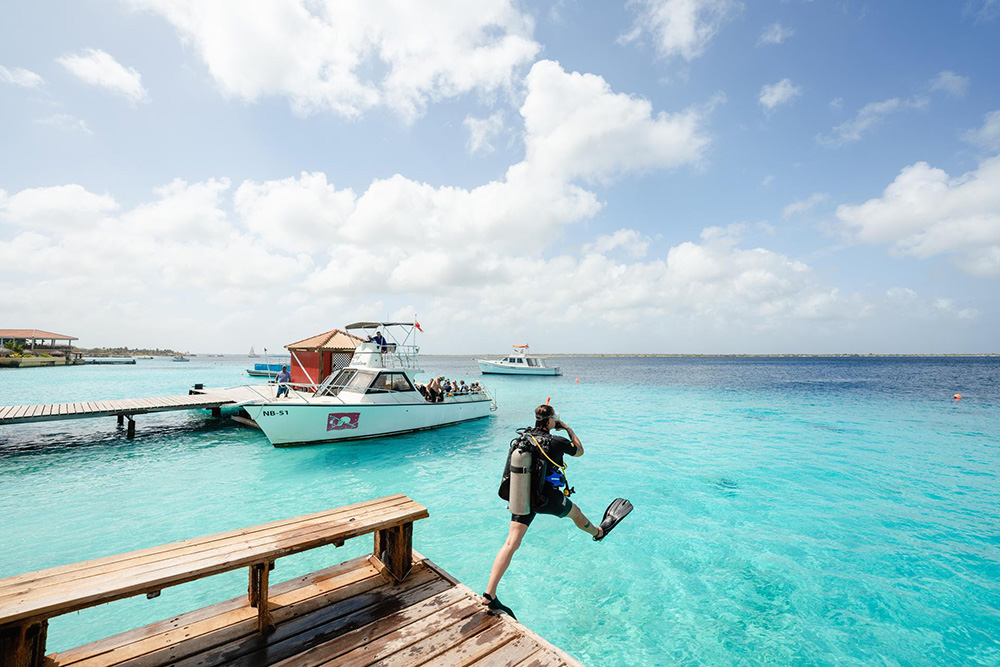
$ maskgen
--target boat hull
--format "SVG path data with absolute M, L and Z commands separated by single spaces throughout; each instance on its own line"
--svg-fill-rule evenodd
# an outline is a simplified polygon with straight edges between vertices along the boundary
M 307 445 L 379 437 L 429 429 L 485 417 L 490 414 L 492 401 L 486 396 L 469 400 L 449 399 L 441 403 L 424 402 L 381 404 L 334 403 L 313 399 L 304 401 L 282 400 L 259 405 L 243 406 L 275 447 Z
M 482 374 L 489 374 L 520 375 L 525 376 L 554 376 L 561 375 L 561 370 L 557 367 L 514 367 L 491 362 L 478 361 Z

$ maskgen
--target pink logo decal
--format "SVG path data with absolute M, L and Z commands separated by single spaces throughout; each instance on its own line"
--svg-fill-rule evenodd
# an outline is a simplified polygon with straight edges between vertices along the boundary
M 335 430 L 354 429 L 358 428 L 360 413 L 354 412 L 350 413 L 329 413 L 327 431 Z

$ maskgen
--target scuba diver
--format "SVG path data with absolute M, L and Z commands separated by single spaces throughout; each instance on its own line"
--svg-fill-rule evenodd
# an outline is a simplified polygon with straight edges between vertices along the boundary
M 578 528 L 593 536 L 594 541 L 602 541 L 612 529 L 633 510 L 629 500 L 618 498 L 609 505 L 600 524 L 595 526 L 569 498 L 574 491 L 566 481 L 564 455 L 579 457 L 585 453 L 580 439 L 570 427 L 560 420 L 559 416 L 548 402 L 535 409 L 535 427 L 518 430 L 519 436 L 512 441 L 498 495 L 509 502 L 511 517 L 508 536 L 494 560 L 486 590 L 481 601 L 493 612 L 503 612 L 516 619 L 512 610 L 501 603 L 496 595 L 497 587 L 522 539 L 537 514 L 549 514 L 559 518 L 570 517 Z M 553 430 L 565 431 L 569 438 L 551 434 Z

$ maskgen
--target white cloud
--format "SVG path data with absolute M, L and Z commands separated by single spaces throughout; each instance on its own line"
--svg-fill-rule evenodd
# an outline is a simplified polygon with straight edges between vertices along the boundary
M 640 258 L 647 255 L 649 244 L 649 239 L 635 230 L 625 229 L 620 229 L 609 235 L 600 235 L 591 243 L 585 244 L 582 249 L 583 254 L 606 254 L 620 248 L 634 258 Z
M 175 179 L 170 183 L 154 190 L 160 198 L 155 202 L 139 205 L 121 216 L 121 223 L 135 233 L 141 235 L 182 240 L 197 236 L 213 238 L 224 238 L 233 231 L 227 221 L 227 215 L 221 208 L 222 196 L 230 187 L 230 180 L 225 178 L 217 180 L 213 179 L 200 183 L 190 184 L 180 179 Z
M 965 4 L 964 13 L 973 15 L 977 21 L 988 22 L 993 20 L 1000 16 L 1000 0 L 967 0 Z
M 764 177 L 761 183 L 761 186 L 766 187 L 770 186 L 774 182 L 775 178 L 773 175 L 768 175 Z
M 992 152 L 1000 152 L 1000 110 L 996 110 L 985 115 L 983 125 L 978 129 L 966 131 L 962 136 L 963 140 L 984 150 Z
M 111 196 L 94 194 L 77 184 L 59 186 L 30 188 L 0 200 L 0 222 L 36 230 L 58 232 L 90 228 L 97 224 L 108 214 L 117 209 L 118 205 Z
M 878 102 L 870 103 L 861 108 L 855 117 L 833 128 L 832 133 L 826 136 L 821 135 L 817 137 L 817 141 L 822 144 L 833 147 L 838 147 L 844 144 L 860 140 L 865 133 L 883 121 L 885 117 L 893 113 L 911 109 L 924 108 L 927 104 L 927 100 L 919 97 L 906 100 L 893 98 Z
M 779 45 L 794 34 L 794 30 L 783 26 L 777 22 L 764 28 L 757 42 L 758 47 L 765 45 Z
M 1000 277 L 1000 155 L 982 161 L 977 169 L 956 178 L 950 178 L 947 173 L 922 162 L 906 167 L 885 190 L 882 196 L 858 205 L 840 205 L 835 213 L 858 242 L 889 246 L 894 255 L 927 258 L 939 255 L 950 255 L 962 270 L 975 277 Z
M 469 132 L 469 139 L 467 143 L 467 148 L 470 154 L 483 153 L 491 153 L 495 151 L 495 147 L 491 143 L 492 139 L 500 134 L 504 127 L 504 117 L 502 111 L 497 111 L 489 117 L 480 119 L 470 116 L 465 117 L 464 124 Z
M 581 179 L 587 182 L 605 182 L 623 173 L 659 168 L 669 168 L 698 163 L 710 141 L 702 132 L 703 112 L 693 108 L 671 114 L 662 111 L 654 114 L 651 103 L 645 99 L 614 92 L 603 78 L 592 74 L 567 73 L 554 61 L 540 61 L 533 66 L 526 80 L 528 93 L 521 109 L 525 124 L 526 162 L 537 177 L 553 177 L 566 182 Z
M 9 69 L 0 65 L 0 82 L 9 83 L 23 87 L 30 88 L 34 88 L 39 87 L 44 84 L 44 79 L 39 75 L 29 70 L 21 68 L 17 68 Z
M 728 18 L 743 6 L 735 0 L 635 0 L 631 5 L 637 8 L 637 18 L 632 31 L 623 37 L 623 41 L 634 41 L 647 32 L 652 36 L 658 53 L 665 58 L 678 56 L 689 61 L 702 55 L 710 42 Z
M 946 70 L 939 73 L 930 83 L 930 91 L 942 91 L 954 97 L 964 97 L 968 87 L 969 81 L 968 77 L 961 76 L 951 71 Z
M 37 123 L 50 126 L 66 131 L 77 131 L 89 135 L 94 134 L 87 125 L 85 121 L 70 114 L 62 113 L 58 113 L 47 117 L 36 119 Z
M 268 96 L 289 97 L 295 112 L 304 115 L 328 110 L 347 117 L 356 117 L 377 106 L 388 106 L 409 123 L 421 115 L 429 102 L 458 96 L 468 92 L 505 90 L 513 86 L 515 71 L 533 60 L 541 48 L 532 38 L 534 20 L 509 0 L 487 0 L 475 3 L 394 3 L 360 0 L 226 0 L 208 3 L 198 0 L 130 0 L 134 6 L 154 12 L 172 23 L 184 41 L 192 44 L 224 94 L 252 101 Z
M 814 193 L 806 198 L 787 205 L 783 211 L 783 218 L 787 218 L 807 212 L 816 206 L 828 200 L 829 196 L 825 193 Z
M 790 79 L 786 78 L 774 84 L 764 85 L 761 89 L 759 95 L 759 103 L 769 111 L 773 110 L 777 107 L 790 102 L 801 95 L 801 88 L 793 83 Z
M 312 173 L 302 172 L 299 177 L 261 183 L 243 182 L 235 193 L 234 206 L 249 230 L 270 245 L 283 250 L 305 252 L 327 252 L 333 245 L 341 229 L 355 208 L 355 193 L 349 189 L 339 190 L 327 182 L 326 175 L 320 172 Z
M 126 68 L 115 60 L 110 54 L 98 49 L 86 49 L 78 53 L 61 56 L 56 61 L 84 82 L 125 98 L 133 104 L 149 102 L 149 96 L 141 81 L 141 74 L 133 68 Z

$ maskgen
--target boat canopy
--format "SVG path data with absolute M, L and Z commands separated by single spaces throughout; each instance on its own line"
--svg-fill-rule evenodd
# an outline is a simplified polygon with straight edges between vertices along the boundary
M 375 328 L 389 326 L 407 326 L 412 327 L 416 324 L 413 322 L 359 322 L 350 324 L 345 327 L 346 330 Z

